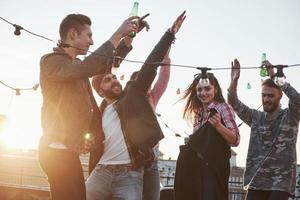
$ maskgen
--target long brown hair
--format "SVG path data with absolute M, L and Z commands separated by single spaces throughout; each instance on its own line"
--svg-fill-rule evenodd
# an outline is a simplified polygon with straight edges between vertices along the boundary
M 183 118 L 192 121 L 194 115 L 200 113 L 203 107 L 203 106 L 202 102 L 198 99 L 197 94 L 196 87 L 199 81 L 201 74 L 200 72 L 200 74 L 196 74 L 194 80 L 184 92 L 184 94 L 181 100 L 187 99 L 183 114 Z M 217 91 L 216 96 L 215 94 L 214 100 L 221 103 L 225 102 L 225 100 L 222 94 L 222 91 L 218 81 L 215 76 L 211 73 L 207 73 L 208 78 L 212 86 L 213 85 Z

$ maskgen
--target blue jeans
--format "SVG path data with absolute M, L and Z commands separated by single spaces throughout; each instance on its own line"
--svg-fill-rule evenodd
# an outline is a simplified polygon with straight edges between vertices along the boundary
M 143 190 L 143 200 L 159 200 L 160 198 L 160 179 L 158 167 L 157 162 L 156 160 L 150 167 L 144 169 Z
M 87 179 L 86 184 L 87 200 L 113 200 L 111 199 L 118 200 L 142 200 L 143 178 L 143 170 L 133 171 L 112 171 L 106 168 L 102 165 L 98 164 Z

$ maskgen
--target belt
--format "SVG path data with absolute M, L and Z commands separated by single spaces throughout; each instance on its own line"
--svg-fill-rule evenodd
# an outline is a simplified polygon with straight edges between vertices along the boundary
M 122 164 L 110 165 L 100 164 L 100 168 L 103 169 L 107 170 L 113 173 L 116 172 L 123 172 L 134 171 L 138 171 L 140 170 L 135 168 L 131 165 L 133 164 Z

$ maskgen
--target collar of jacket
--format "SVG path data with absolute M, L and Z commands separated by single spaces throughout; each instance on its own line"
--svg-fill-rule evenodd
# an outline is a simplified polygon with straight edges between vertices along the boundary
M 73 58 L 68 54 L 67 54 L 65 50 L 63 48 L 59 47 L 54 47 L 53 50 L 54 54 L 55 53 L 63 54 L 69 57 L 69 58 Z

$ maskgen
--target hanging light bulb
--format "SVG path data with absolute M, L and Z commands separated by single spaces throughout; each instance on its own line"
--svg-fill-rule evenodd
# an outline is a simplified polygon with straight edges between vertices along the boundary
M 283 68 L 288 66 L 285 65 L 277 65 L 273 67 L 276 67 L 277 71 L 274 78 L 274 81 L 276 85 L 281 86 L 285 83 L 285 77 L 283 72 Z
M 201 73 L 200 78 L 198 83 L 200 87 L 205 87 L 209 86 L 210 83 L 207 75 L 207 71 L 212 69 L 204 67 L 202 68 L 196 68 L 201 70 Z
M 15 24 L 13 25 L 15 28 L 14 34 L 17 36 L 19 36 L 21 34 L 21 30 L 24 28 L 19 25 Z
M 40 84 L 35 84 L 32 89 L 35 91 L 38 89 L 39 85 Z
M 15 89 L 15 95 L 17 96 L 21 95 L 21 91 L 20 93 L 21 89 L 17 89 L 19 88 Z
M 251 89 L 251 84 L 249 83 L 247 83 L 247 89 Z

